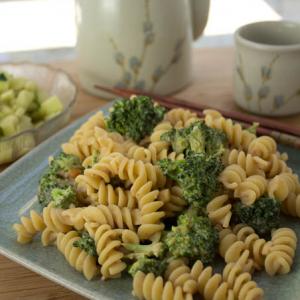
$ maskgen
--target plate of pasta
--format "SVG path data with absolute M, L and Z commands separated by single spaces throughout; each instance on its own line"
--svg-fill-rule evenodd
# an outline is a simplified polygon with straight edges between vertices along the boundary
M 118 99 L 103 109 L 80 119 L 45 142 L 0 174 L 0 234 L 0 252 L 13 260 L 74 291 L 91 299 L 145 299 L 149 300 L 210 299 L 226 300 L 299 299 L 300 257 L 296 253 L 298 243 L 300 208 L 300 185 L 297 173 L 300 174 L 300 159 L 297 150 L 278 144 L 270 136 L 256 136 L 256 126 L 246 128 L 211 109 L 205 110 L 203 119 L 188 110 L 180 108 L 168 110 L 146 96 L 133 96 L 129 99 Z

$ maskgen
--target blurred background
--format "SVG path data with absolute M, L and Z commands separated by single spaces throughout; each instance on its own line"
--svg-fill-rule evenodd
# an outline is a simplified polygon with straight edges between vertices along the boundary
M 10 1 L 0 0 L 0 26 L 3 30 L 5 37 L 0 39 L 0 63 L 12 60 L 16 61 L 29 60 L 37 62 L 46 62 L 60 60 L 72 60 L 75 56 L 76 32 L 74 18 L 75 13 L 74 0 L 28 0 Z M 194 42 L 194 47 L 200 48 L 207 47 L 228 47 L 233 46 L 233 34 L 236 29 L 242 25 L 248 23 L 263 20 L 277 20 L 284 19 L 300 21 L 300 0 L 212 0 L 208 24 L 204 32 L 204 36 Z

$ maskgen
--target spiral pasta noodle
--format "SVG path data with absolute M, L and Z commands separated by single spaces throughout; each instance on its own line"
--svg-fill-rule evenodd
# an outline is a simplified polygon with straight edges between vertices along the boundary
M 88 254 L 83 250 L 77 247 L 72 244 L 80 238 L 76 231 L 70 231 L 65 234 L 60 232 L 57 236 L 57 247 L 60 252 L 64 255 L 66 259 L 72 267 L 74 267 L 77 271 L 82 272 L 87 280 L 90 280 L 97 274 L 98 270 L 96 263 L 96 257 L 92 256 Z
M 295 233 L 292 229 L 288 228 L 280 228 L 272 232 L 272 239 L 271 239 L 269 252 L 267 255 L 264 263 L 266 272 L 271 276 L 278 274 L 286 274 L 290 272 L 294 257 L 297 243 L 297 238 Z
M 137 209 L 132 210 L 126 207 L 121 208 L 115 205 L 111 205 L 107 206 L 103 205 L 99 205 L 95 207 L 93 206 L 89 206 L 82 209 L 81 213 L 81 217 L 87 222 L 92 222 L 100 224 L 98 225 L 105 224 L 109 224 L 113 228 L 121 228 L 119 229 L 127 228 L 132 230 L 136 230 L 136 225 L 140 225 L 140 219 L 142 218 L 140 215 L 140 211 Z
M 154 300 L 187 300 L 193 298 L 187 298 L 184 294 L 181 287 L 174 287 L 170 281 L 164 282 L 161 276 L 157 277 L 152 273 L 145 274 L 139 270 L 135 275 L 133 279 L 133 295 L 139 299 Z
M 256 160 L 261 169 L 265 172 L 267 178 L 272 178 L 279 174 L 284 173 L 290 173 L 292 172 L 290 168 L 287 165 L 286 161 L 281 158 L 280 157 L 278 154 L 272 154 L 267 164 L 263 164 L 259 163 L 257 158 L 256 156 Z
M 199 119 L 196 113 L 190 111 L 190 110 L 179 108 L 174 108 L 167 112 L 165 116 L 165 120 L 169 121 L 171 123 L 173 127 L 178 129 L 181 128 L 187 127 L 193 123 L 200 120 Z
M 241 266 L 237 263 L 230 263 L 225 266 L 223 273 L 223 277 L 224 281 L 228 284 L 229 289 L 233 292 L 233 299 L 241 299 L 254 300 L 263 299 L 264 293 L 262 289 L 258 287 L 256 283 L 252 279 L 251 274 L 243 271 Z
M 103 279 L 113 278 L 117 278 L 121 276 L 121 272 L 126 268 L 126 263 L 122 261 L 124 254 L 120 250 L 122 243 L 119 237 L 120 232 L 112 229 L 110 225 L 104 223 L 94 230 L 94 232 L 88 231 L 95 241 L 97 254 L 98 254 L 98 261 L 101 266 L 101 273 Z
M 218 129 L 222 131 L 226 134 L 229 143 L 233 146 L 238 149 L 243 149 L 241 150 L 247 151 L 250 144 L 256 137 L 255 135 L 246 130 L 243 130 L 241 125 L 237 123 L 234 124 L 231 119 L 226 119 L 218 112 L 214 110 L 206 109 L 208 110 L 204 110 L 205 120 L 206 125 L 212 128 Z
M 160 142 L 161 140 L 161 136 L 165 133 L 173 129 L 173 125 L 169 122 L 168 121 L 164 121 L 160 123 L 153 129 L 152 135 L 151 133 L 150 138 L 150 142 L 152 143 L 156 142 Z M 168 142 L 164 142 L 168 147 L 169 143 Z
M 255 157 L 250 154 L 246 154 L 243 150 L 240 151 L 236 149 L 231 149 L 227 154 L 225 158 L 225 164 L 228 165 L 238 164 L 241 168 L 245 170 L 247 176 L 256 175 L 264 175 L 264 170 L 262 170 L 261 165 L 267 167 L 269 164 L 265 161 L 259 158 L 260 157 Z
M 267 181 L 264 176 L 258 175 L 253 175 L 248 177 L 243 181 L 243 182 L 238 185 L 234 192 L 234 197 L 239 198 L 240 198 L 243 203 L 247 205 L 251 205 L 266 192 L 267 188 Z
M 163 206 L 162 206 L 161 210 L 165 212 L 165 216 L 168 217 L 172 217 L 183 211 L 185 209 L 187 205 L 187 201 L 183 198 L 182 194 L 182 190 L 177 186 L 173 186 L 173 187 L 162 190 L 159 193 L 158 200 L 163 202 Z
M 237 164 L 233 164 L 228 166 L 221 172 L 221 173 L 219 177 L 220 182 L 228 189 L 233 190 L 237 188 L 241 183 L 245 181 L 246 177 L 246 173 L 244 169 L 240 166 Z
M 290 193 L 286 199 L 283 202 L 281 206 L 281 210 L 287 215 L 288 215 L 300 218 L 300 194 L 297 195 L 293 193 Z
M 65 233 L 71 230 L 71 226 L 67 224 L 66 220 L 62 214 L 63 210 L 59 208 L 55 208 L 52 203 L 53 202 L 50 202 L 47 207 L 44 208 L 42 214 L 44 222 L 47 228 L 55 232 L 60 232 Z
M 78 129 L 67 143 L 62 144 L 62 150 L 67 154 L 72 154 L 78 156 L 82 160 L 92 154 L 91 144 L 95 141 L 94 132 L 94 127 L 104 128 L 106 127 L 104 117 L 102 112 L 99 112 L 94 115 Z
M 272 154 L 275 154 L 277 150 L 277 146 L 275 141 L 272 137 L 266 136 L 261 136 L 259 137 L 254 139 L 250 144 L 247 152 L 254 156 L 258 156 L 263 159 L 265 160 L 269 160 L 271 158 Z
M 164 206 L 163 202 L 158 200 L 159 192 L 158 190 L 151 191 L 151 184 L 149 184 L 144 186 L 142 191 L 139 191 L 139 194 L 137 196 L 139 202 L 139 206 L 141 215 L 141 224 L 138 229 L 138 234 L 141 240 L 149 239 L 154 240 L 159 239 L 161 233 L 164 228 L 164 224 L 160 220 L 165 216 L 165 212 L 159 210 Z
M 228 195 L 224 194 L 225 195 L 218 196 L 212 199 L 207 205 L 206 210 L 210 219 L 215 225 L 218 224 L 225 228 L 228 227 L 231 219 L 232 214 L 231 209 L 232 206 L 228 200 Z
M 22 224 L 16 224 L 18 223 L 13 224 L 13 229 L 16 231 L 17 235 L 17 241 L 22 244 L 25 244 L 31 242 L 36 233 L 37 233 L 44 230 L 46 226 L 43 220 L 42 216 L 39 215 L 35 210 L 31 210 L 30 213 L 30 217 L 28 217 L 22 216 L 20 220 Z
M 269 196 L 274 198 L 280 201 L 284 201 L 288 198 L 289 194 L 294 194 L 298 191 L 299 185 L 298 177 L 295 175 L 291 173 L 282 173 L 278 175 L 277 175 L 269 181 L 267 191 Z

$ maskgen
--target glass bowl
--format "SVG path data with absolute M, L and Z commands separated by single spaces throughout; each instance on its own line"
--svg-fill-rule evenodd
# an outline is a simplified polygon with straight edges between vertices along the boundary
M 39 65 L 28 63 L 19 63 L 15 64 L 4 64 L 0 65 L 0 71 L 6 71 L 16 76 L 23 77 L 30 79 L 36 82 L 39 88 L 43 90 L 49 96 L 55 95 L 59 97 L 62 102 L 64 107 L 63 111 L 38 127 L 23 131 L 15 135 L 3 138 L 0 138 L 0 164 L 11 162 L 15 160 L 29 151 L 41 142 L 64 126 L 70 119 L 72 109 L 75 103 L 77 90 L 75 84 L 68 75 L 64 72 L 46 65 Z

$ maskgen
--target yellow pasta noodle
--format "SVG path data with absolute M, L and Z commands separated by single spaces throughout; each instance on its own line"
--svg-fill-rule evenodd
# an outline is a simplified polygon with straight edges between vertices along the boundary
M 74 267 L 77 271 L 82 272 L 87 280 L 91 280 L 97 273 L 98 271 L 96 263 L 96 257 L 92 256 L 88 254 L 83 250 L 77 247 L 73 246 L 73 243 L 79 239 L 79 234 L 75 231 L 70 231 L 65 234 L 60 232 L 57 236 L 57 247 L 61 253 L 63 253 L 66 259 L 72 267 Z
M 224 132 L 226 135 L 230 144 L 236 148 L 242 150 L 247 151 L 250 144 L 256 137 L 255 135 L 246 130 L 243 130 L 241 125 L 239 123 L 235 123 L 230 119 L 226 119 L 218 112 L 214 110 L 206 109 L 208 110 L 204 110 L 205 120 L 206 125 L 212 128 L 218 129 Z
M 228 166 L 221 172 L 221 173 L 219 177 L 220 182 L 228 189 L 233 190 L 237 188 L 246 178 L 246 173 L 244 169 L 240 166 L 237 164 L 233 164 Z
M 277 150 L 277 145 L 275 141 L 272 137 L 266 136 L 260 136 L 252 141 L 249 146 L 248 153 L 255 156 L 259 156 L 261 158 L 265 160 L 269 160 L 271 158 L 272 154 L 275 154 Z
M 215 225 L 218 224 L 225 228 L 228 227 L 231 219 L 232 214 L 231 210 L 232 206 L 228 200 L 228 195 L 224 194 L 225 195 L 218 196 L 212 199 L 207 205 L 206 210 L 210 219 Z
M 238 165 L 245 170 L 247 176 L 254 175 L 264 175 L 264 171 L 262 168 L 262 166 L 266 168 L 269 166 L 269 163 L 263 160 L 258 157 L 255 157 L 250 154 L 246 154 L 243 150 L 231 149 L 227 154 L 225 158 L 225 164 L 227 165 L 231 165 L 236 164 Z
M 238 185 L 234 192 L 234 197 L 239 198 L 240 198 L 243 203 L 247 205 L 251 205 L 266 192 L 267 188 L 267 181 L 264 176 L 258 175 L 253 175 L 248 177 L 243 181 L 243 182 Z
M 40 231 L 44 230 L 45 226 L 43 219 L 36 211 L 32 210 L 30 212 L 30 217 L 28 217 L 22 216 L 20 220 L 22 224 L 16 224 L 18 223 L 13 224 L 13 227 L 17 234 L 17 241 L 22 244 L 25 244 L 31 242 L 36 233 L 40 232 Z
M 170 281 L 164 282 L 161 276 L 157 277 L 152 273 L 145 274 L 139 270 L 135 275 L 133 279 L 133 293 L 138 299 L 157 300 L 182 300 L 193 299 L 191 298 L 187 298 L 184 294 L 181 287 L 175 288 Z
M 167 112 L 165 116 L 165 120 L 169 121 L 172 125 L 173 127 L 178 129 L 180 128 L 187 127 L 193 123 L 199 120 L 196 113 L 192 112 L 189 110 L 181 108 L 174 108 Z

